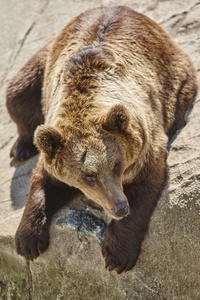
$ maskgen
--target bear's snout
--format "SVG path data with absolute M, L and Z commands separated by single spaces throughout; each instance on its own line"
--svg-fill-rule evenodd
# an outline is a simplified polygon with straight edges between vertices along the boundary
M 128 203 L 126 201 L 122 201 L 124 202 L 119 203 L 114 207 L 112 209 L 113 212 L 116 216 L 121 218 L 127 216 L 130 210 Z

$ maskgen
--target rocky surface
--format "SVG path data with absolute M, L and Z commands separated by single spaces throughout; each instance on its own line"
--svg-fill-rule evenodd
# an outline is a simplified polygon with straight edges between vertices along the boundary
M 49 250 L 34 262 L 27 265 L 24 259 L 17 255 L 14 246 L 14 235 L 22 214 L 27 199 L 31 172 L 37 161 L 36 157 L 21 165 L 10 165 L 9 151 L 16 137 L 16 127 L 7 114 L 5 106 L 5 94 L 7 82 L 35 51 L 60 31 L 70 19 L 88 8 L 104 5 L 127 5 L 149 16 L 163 27 L 190 55 L 195 65 L 200 81 L 200 0 L 194 0 L 140 0 L 123 0 L 119 1 L 109 0 L 56 0 L 32 0 L 28 1 L 18 0 L 4 1 L 0 0 L 1 14 L 0 57 L 0 159 L 0 300 L 21 299 L 47 300 L 112 299 L 191 299 L 196 300 L 200 299 L 200 194 L 199 190 L 200 186 L 200 98 L 198 94 L 187 124 L 172 144 L 168 158 L 169 172 L 169 183 L 162 196 L 151 222 L 148 235 L 143 244 L 143 250 L 137 265 L 134 270 L 120 276 L 105 270 L 100 245 L 107 221 L 105 215 L 95 209 L 83 211 L 86 206 L 76 199 L 73 206 L 62 210 L 54 218 L 51 228 L 51 242 Z M 79 204 L 79 212 L 75 208 Z

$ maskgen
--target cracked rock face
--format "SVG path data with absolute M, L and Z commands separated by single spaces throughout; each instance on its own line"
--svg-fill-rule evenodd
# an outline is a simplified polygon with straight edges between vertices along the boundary
M 101 255 L 101 243 L 108 220 L 104 213 L 96 207 L 89 207 L 86 202 L 76 198 L 70 208 L 64 209 L 55 215 L 50 232 L 51 237 L 49 250 L 28 266 L 23 258 L 17 255 L 14 246 L 14 235 L 22 215 L 29 191 L 29 181 L 38 157 L 31 158 L 27 163 L 17 166 L 10 166 L 9 151 L 16 137 L 16 126 L 10 119 L 5 108 L 5 93 L 8 80 L 19 70 L 32 54 L 56 34 L 75 16 L 89 8 L 102 5 L 126 5 L 145 14 L 161 25 L 188 53 L 193 61 L 198 73 L 198 77 L 200 81 L 200 61 L 199 57 L 200 49 L 200 4 L 199 0 L 168 1 L 170 0 L 113 1 L 109 0 L 81 1 L 63 0 L 31 1 L 11 0 L 1 2 L 1 38 L 0 82 L 1 86 L 0 115 L 0 158 L 1 162 L 0 187 L 0 300 L 15 299 L 46 299 L 51 300 L 64 299 L 123 299 L 191 299 L 196 300 L 200 298 L 199 294 L 200 278 L 199 274 L 200 264 L 199 258 L 200 248 L 199 238 L 200 234 L 200 147 L 200 98 L 198 94 L 187 124 L 172 144 L 170 150 L 168 159 L 169 173 L 169 183 L 163 194 L 152 218 L 148 235 L 144 241 L 142 253 L 134 270 L 119 276 L 114 273 L 109 273 L 104 267 L 104 261 Z

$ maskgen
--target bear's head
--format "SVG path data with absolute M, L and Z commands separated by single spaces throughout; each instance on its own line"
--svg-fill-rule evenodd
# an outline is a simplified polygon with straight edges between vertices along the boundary
M 63 128 L 42 125 L 37 128 L 35 132 L 35 144 L 41 152 L 46 170 L 60 181 L 79 189 L 90 199 L 102 206 L 105 211 L 114 219 L 120 219 L 128 215 L 130 210 L 128 201 L 123 191 L 123 185 L 126 170 L 136 161 L 141 153 L 145 143 L 143 135 L 138 135 L 138 129 L 135 133 L 132 125 L 131 125 L 129 112 L 121 105 L 114 105 L 103 117 L 99 118 L 99 122 L 91 123 L 90 126 L 82 124 L 82 127 L 76 127 L 76 124 Z

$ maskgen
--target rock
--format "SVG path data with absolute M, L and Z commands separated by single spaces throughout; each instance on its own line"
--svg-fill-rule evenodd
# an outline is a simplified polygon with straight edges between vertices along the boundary
M 108 220 L 103 212 L 95 207 L 89 208 L 83 199 L 75 199 L 70 208 L 63 209 L 54 216 L 50 231 L 50 248 L 35 261 L 27 264 L 25 260 L 16 253 L 14 243 L 14 234 L 19 223 L 28 194 L 30 177 L 37 160 L 37 156 L 24 164 L 10 166 L 9 151 L 16 137 L 16 126 L 10 119 L 5 108 L 5 94 L 7 82 L 12 76 L 27 60 L 34 52 L 60 31 L 70 19 L 85 10 L 99 5 L 119 4 L 119 2 L 108 0 L 83 1 L 79 0 L 67 2 L 63 0 L 30 1 L 12 0 L 1 2 L 1 38 L 0 83 L 1 87 L 0 114 L 0 158 L 1 162 L 0 187 L 0 300 L 37 299 L 59 300 L 98 299 L 131 299 L 191 299 L 196 300 L 200 298 L 200 278 L 199 274 L 200 264 L 199 258 L 200 248 L 199 238 L 200 234 L 200 147 L 200 98 L 198 94 L 187 124 L 178 136 L 171 146 L 168 159 L 169 173 L 169 183 L 164 191 L 150 224 L 149 233 L 144 242 L 142 253 L 134 270 L 119 276 L 113 272 L 108 272 L 104 267 L 104 261 L 101 255 L 101 242 Z M 155 0 L 127 1 L 121 0 L 120 4 L 125 4 L 149 16 L 161 25 L 190 55 L 198 72 L 198 77 L 200 81 L 200 62 L 199 58 L 200 46 L 200 22 L 199 17 L 200 5 L 198 0 L 184 1 Z

